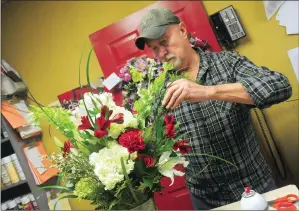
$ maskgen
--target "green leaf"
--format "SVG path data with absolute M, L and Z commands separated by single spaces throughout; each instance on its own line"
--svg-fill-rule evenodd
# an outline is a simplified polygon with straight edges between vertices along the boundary
M 139 201 L 135 194 L 135 193 L 130 180 L 126 170 L 123 158 L 122 156 L 120 160 L 121 162 L 122 171 L 123 173 L 125 178 L 128 185 L 128 187 L 132 195 L 132 196 L 137 204 L 139 204 Z
M 134 172 L 135 172 L 137 177 L 142 178 L 146 173 L 146 167 L 143 161 L 141 160 L 136 160 L 135 163 L 134 168 Z
M 233 166 L 238 169 L 238 167 L 234 164 L 231 162 L 216 156 L 202 153 L 194 153 L 190 154 L 186 154 L 181 156 L 206 156 L 215 158 L 223 161 Z
M 160 117 L 156 122 L 155 127 L 156 125 L 155 131 L 156 129 L 156 138 L 157 140 L 161 140 L 165 137 L 164 132 L 165 131 L 164 122 L 163 118 Z
M 87 83 L 91 93 L 92 93 L 92 89 L 90 83 L 89 71 L 89 67 L 91 55 L 92 51 L 93 53 L 93 48 L 92 48 L 89 53 L 88 56 L 86 67 L 86 73 Z
M 144 184 L 150 188 L 151 190 L 153 186 L 153 182 L 154 178 L 150 178 L 144 177 L 143 180 Z
M 38 187 L 35 191 L 35 192 L 38 191 L 48 189 L 58 189 L 70 191 L 72 190 L 68 188 L 67 187 L 55 185 L 51 185 L 51 186 Z
M 56 201 L 56 202 L 53 209 L 56 210 L 57 203 L 61 200 L 67 198 L 77 198 L 77 196 L 75 195 L 66 195 L 61 197 Z

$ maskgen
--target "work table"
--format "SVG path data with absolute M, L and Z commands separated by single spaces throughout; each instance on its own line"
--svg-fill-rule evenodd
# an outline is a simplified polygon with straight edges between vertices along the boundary
M 282 197 L 288 194 L 294 194 L 299 195 L 299 191 L 296 185 L 289 185 L 284 187 L 276 189 L 272 191 L 262 194 L 266 201 L 269 201 L 274 200 L 280 197 Z M 241 202 L 237 202 L 233 203 L 223 206 L 213 209 L 214 210 L 241 210 L 240 203 Z M 296 206 L 297 204 L 297 210 L 299 210 L 299 204 L 297 201 Z M 274 208 L 270 207 L 269 206 L 269 210 L 275 210 Z

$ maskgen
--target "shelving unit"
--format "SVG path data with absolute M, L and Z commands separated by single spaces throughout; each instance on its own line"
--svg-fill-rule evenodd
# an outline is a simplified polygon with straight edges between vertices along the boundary
M 1 189 L 1 191 L 3 191 L 16 187 L 21 185 L 28 182 L 26 181 L 28 180 L 20 180 L 19 182 L 11 185 L 7 187 Z
M 36 184 L 28 163 L 26 158 L 22 150 L 22 148 L 25 143 L 29 143 L 36 140 L 42 137 L 35 137 L 29 138 L 25 140 L 21 140 L 18 134 L 10 125 L 5 118 L 1 114 L 1 126 L 7 133 L 9 137 L 1 138 L 1 158 L 9 155 L 15 153 L 17 157 L 25 175 L 26 179 L 12 185 L 8 187 L 3 188 L 1 191 L 1 203 L 8 200 L 22 195 L 32 193 L 34 196 L 40 210 L 49 210 L 47 196 L 45 191 L 37 191 L 39 187 Z
M 3 143 L 9 140 L 9 139 L 10 138 L 6 137 L 2 139 L 1 138 L 1 143 Z

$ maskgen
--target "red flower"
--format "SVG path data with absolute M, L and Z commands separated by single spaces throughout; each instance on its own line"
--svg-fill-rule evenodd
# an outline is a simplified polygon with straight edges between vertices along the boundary
M 148 167 L 153 167 L 155 162 L 154 158 L 153 157 L 139 154 L 137 158 L 144 161 L 144 162 L 147 168 Z
M 63 154 L 66 155 L 64 154 L 69 153 L 71 148 L 75 148 L 74 147 L 71 142 L 70 140 L 64 142 Z
M 87 116 L 82 116 L 81 118 L 81 122 L 82 124 L 78 126 L 78 129 L 81 130 L 92 129 L 92 125 L 91 125 L 89 120 Z
M 173 150 L 177 151 L 178 149 L 181 154 L 185 154 L 189 153 L 191 147 L 187 145 L 184 145 L 190 143 L 188 140 L 181 140 L 183 141 L 179 141 L 174 144 L 173 149 Z
M 119 140 L 120 145 L 126 148 L 127 148 L 129 153 L 134 153 L 134 152 L 145 148 L 144 140 L 143 139 L 141 135 L 141 131 L 136 129 L 133 129 L 129 131 L 125 133 L 124 133 L 120 136 L 118 142 Z
M 166 114 L 164 117 L 165 131 L 165 136 L 169 138 L 171 138 L 175 137 L 176 133 L 175 132 L 175 120 L 174 115 L 170 114 Z
M 175 131 L 175 126 L 171 124 L 167 124 L 169 125 L 166 125 L 165 130 L 165 136 L 169 138 L 174 138 L 176 134 Z
M 117 114 L 110 120 L 112 124 L 113 123 L 122 124 L 124 121 L 124 114 L 120 113 L 118 114 Z
M 106 135 L 108 135 L 108 130 L 112 122 L 113 123 L 122 124 L 124 120 L 124 116 L 122 113 L 116 114 L 110 121 L 109 119 L 113 112 L 113 110 L 109 110 L 107 106 L 105 105 L 104 105 L 101 110 L 101 116 L 98 118 L 97 118 L 95 122 L 97 126 L 97 128 L 94 132 L 94 135 L 98 138 L 100 139 Z
M 166 125 L 170 124 L 174 125 L 175 123 L 175 119 L 173 114 L 166 114 L 164 117 L 164 124 Z

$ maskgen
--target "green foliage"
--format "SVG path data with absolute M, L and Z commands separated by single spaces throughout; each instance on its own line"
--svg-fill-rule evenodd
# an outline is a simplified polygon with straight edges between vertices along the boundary
M 147 89 L 142 89 L 139 94 L 140 98 L 136 101 L 134 105 L 134 109 L 138 112 L 140 118 L 145 121 L 145 120 L 152 112 L 152 107 L 154 104 L 156 99 L 156 95 L 161 92 L 165 83 L 166 78 L 168 71 L 173 69 L 173 65 L 171 64 L 164 63 L 163 65 L 164 71 L 155 79 L 153 83 L 149 84 Z

